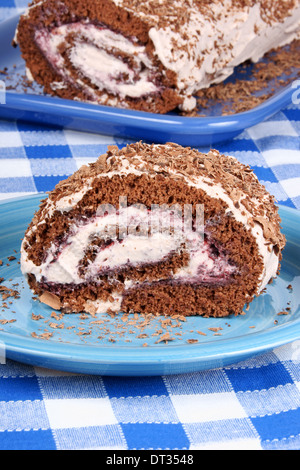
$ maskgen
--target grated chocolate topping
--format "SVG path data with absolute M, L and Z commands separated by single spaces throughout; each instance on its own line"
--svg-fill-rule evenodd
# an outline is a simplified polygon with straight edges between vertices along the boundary
M 177 0 L 173 1 L 167 0 L 113 0 L 117 5 L 121 6 L 131 12 L 139 12 L 149 24 L 163 28 L 168 26 L 176 28 L 189 22 L 192 9 L 198 12 L 205 17 L 206 20 L 214 21 L 213 6 L 222 3 L 223 5 L 227 3 L 229 11 L 246 10 L 253 7 L 257 4 L 259 5 L 261 17 L 267 24 L 271 24 L 277 21 L 283 21 L 288 15 L 298 4 L 298 0 L 232 0 L 225 2 L 221 2 L 218 0 Z

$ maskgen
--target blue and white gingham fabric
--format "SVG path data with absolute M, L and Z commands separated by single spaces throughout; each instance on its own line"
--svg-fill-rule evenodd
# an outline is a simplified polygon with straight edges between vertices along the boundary
M 34 124 L 9 121 L 0 121 L 0 199 L 52 190 L 59 181 L 66 178 L 83 165 L 96 160 L 100 154 L 106 152 L 108 145 L 114 144 L 122 147 L 131 141 L 107 136 L 85 133 L 69 130 L 58 130 Z M 300 109 L 292 105 L 267 121 L 249 129 L 232 141 L 220 144 L 216 147 L 221 152 L 235 156 L 243 163 L 250 164 L 259 179 L 276 198 L 278 203 L 300 209 Z M 208 151 L 207 147 L 199 150 Z
M 30 2 L 30 0 L 0 0 L 0 22 L 5 20 L 15 15 L 22 13 Z
M 189 374 L 155 377 L 115 377 L 87 376 L 49 370 L 22 364 L 9 360 L 0 366 L 0 450 L 52 450 L 101 449 L 107 450 L 162 449 L 180 450 L 217 449 L 253 449 L 300 450 L 300 338 L 296 342 L 230 367 Z M 0 199 L 52 190 L 58 181 L 66 178 L 83 164 L 95 161 L 100 154 L 106 151 L 109 144 L 126 145 L 126 141 L 105 136 L 62 130 L 17 122 L 0 121 Z M 246 131 L 233 141 L 218 145 L 220 151 L 237 157 L 242 163 L 249 163 L 260 180 L 281 204 L 300 209 L 300 107 L 292 105 L 267 121 Z M 0 21 L 22 9 L 28 0 L 0 0 Z
M 300 341 L 235 366 L 196 373 L 157 377 L 134 377 L 130 378 L 87 376 L 59 372 L 23 365 L 10 361 L 0 367 L 0 450 L 74 450 L 79 449 L 128 450 L 230 450 L 299 450 L 300 446 Z

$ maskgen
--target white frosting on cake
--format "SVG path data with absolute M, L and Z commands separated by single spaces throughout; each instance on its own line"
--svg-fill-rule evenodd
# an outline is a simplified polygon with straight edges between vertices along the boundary
M 252 7 L 247 6 L 232 11 L 232 0 L 226 0 L 222 2 L 213 2 L 209 4 L 211 19 L 201 15 L 198 10 L 192 8 L 189 20 L 179 27 L 179 31 L 172 27 L 151 28 L 149 35 L 155 47 L 155 53 L 166 68 L 176 72 L 178 79 L 178 87 L 186 98 L 183 106 L 185 110 L 195 107 L 196 102 L 191 101 L 191 96 L 198 90 L 223 81 L 232 74 L 236 66 L 248 60 L 256 62 L 260 59 L 271 49 L 285 45 L 300 37 L 300 5 L 295 8 L 292 15 L 286 17 L 283 22 L 273 21 L 268 23 L 262 19 L 259 1 Z M 180 47 L 171 47 L 174 43 Z

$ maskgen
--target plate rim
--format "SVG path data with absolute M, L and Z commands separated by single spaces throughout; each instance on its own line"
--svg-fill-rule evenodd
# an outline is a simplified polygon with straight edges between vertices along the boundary
M 29 357 L 57 361 L 65 361 L 69 358 L 79 366 L 84 363 L 95 369 L 110 366 L 110 373 L 115 373 L 117 368 L 126 366 L 130 369 L 138 365 L 145 367 L 145 373 L 155 374 L 155 368 L 164 365 L 170 366 L 184 364 L 201 364 L 205 361 L 212 364 L 219 360 L 232 359 L 234 363 L 239 361 L 234 358 L 244 356 L 253 356 L 300 339 L 300 318 L 279 325 L 245 335 L 239 335 L 232 338 L 220 338 L 203 343 L 189 344 L 185 343 L 162 345 L 148 347 L 113 344 L 115 346 L 107 345 L 77 344 L 54 340 L 48 340 L 13 333 L 0 331 L 0 340 L 4 345 L 8 358 L 11 353 L 25 355 Z M 5 206 L 13 206 L 16 202 L 23 203 L 41 200 L 48 194 L 38 193 L 29 195 L 5 199 L 0 201 L 0 207 L 5 210 Z M 286 206 L 279 205 L 281 214 L 286 213 L 296 217 L 300 222 L 300 211 Z M 135 353 L 139 350 L 139 357 L 137 361 Z M 129 370 L 126 375 L 131 375 Z

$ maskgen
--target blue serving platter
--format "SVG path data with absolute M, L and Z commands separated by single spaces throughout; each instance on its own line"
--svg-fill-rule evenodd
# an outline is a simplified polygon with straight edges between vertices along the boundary
M 16 16 L 0 24 L 0 70 L 6 68 L 7 74 L 0 75 L 6 89 L 5 104 L 0 90 L 0 118 L 27 121 L 64 128 L 121 137 L 129 139 L 163 143 L 170 141 L 183 145 L 198 147 L 203 146 L 212 146 L 222 141 L 228 140 L 240 134 L 246 129 L 259 123 L 269 118 L 280 110 L 292 103 L 292 98 L 295 92 L 295 83 L 286 87 L 281 85 L 280 89 L 274 92 L 273 96 L 260 105 L 253 109 L 245 112 L 226 116 L 218 115 L 218 107 L 212 107 L 205 111 L 205 117 L 186 117 L 173 113 L 165 115 L 128 110 L 61 99 L 44 95 L 38 85 L 30 89 L 25 89 L 21 77 L 25 75 L 25 65 L 18 48 L 14 49 L 11 44 L 14 36 L 19 17 Z M 251 64 L 246 70 L 243 65 L 243 70 L 237 69 L 236 74 L 230 78 L 231 81 L 251 74 Z
M 131 376 L 148 376 L 186 373 L 232 365 L 291 342 L 297 345 L 300 338 L 300 213 L 290 208 L 280 207 L 283 231 L 287 238 L 280 276 L 269 286 L 264 294 L 254 300 L 245 315 L 228 317 L 222 319 L 191 317 L 184 321 L 171 319 L 171 324 L 165 323 L 166 317 L 148 317 L 137 315 L 124 316 L 122 313 L 112 316 L 105 312 L 96 316 L 75 314 L 62 315 L 35 299 L 20 271 L 19 256 L 21 240 L 28 225 L 44 194 L 28 197 L 5 201 L 0 203 L 0 259 L 3 263 L 0 267 L 0 362 L 4 363 L 8 359 L 40 367 L 71 372 L 98 375 Z M 18 292 L 16 296 L 7 295 L 7 288 Z M 169 334 L 169 340 L 164 340 L 165 334 Z

